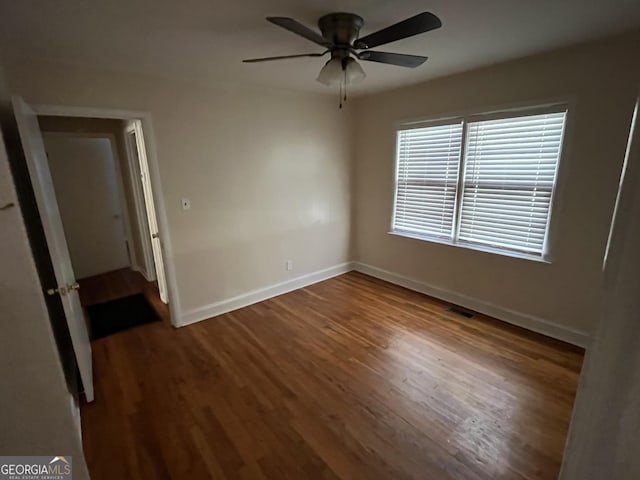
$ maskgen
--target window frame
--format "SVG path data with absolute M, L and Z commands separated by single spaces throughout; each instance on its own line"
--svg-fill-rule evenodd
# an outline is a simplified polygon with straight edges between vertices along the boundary
M 552 247 L 556 225 L 554 213 L 558 208 L 560 201 L 559 187 L 567 161 L 568 139 L 570 131 L 573 101 L 561 100 L 543 104 L 525 105 L 488 111 L 476 111 L 447 116 L 398 122 L 394 127 L 395 141 L 395 154 L 393 176 L 393 198 L 389 234 L 395 236 L 473 250 L 482 252 L 523 259 L 549 264 L 553 262 Z M 505 248 L 458 240 L 458 231 L 460 226 L 461 200 L 463 193 L 464 178 L 468 137 L 467 132 L 469 122 L 515 118 L 561 112 L 566 112 L 562 133 L 545 232 L 545 237 L 541 255 L 533 254 L 514 249 Z M 454 124 L 459 122 L 462 124 L 461 148 L 458 169 L 458 179 L 455 198 L 453 231 L 450 237 L 425 234 L 418 234 L 394 229 L 396 215 L 399 177 L 399 137 L 401 131 Z

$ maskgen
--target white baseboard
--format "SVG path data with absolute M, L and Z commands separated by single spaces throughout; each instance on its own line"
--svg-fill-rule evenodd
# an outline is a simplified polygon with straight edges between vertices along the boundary
M 204 320 L 278 296 L 318 282 L 326 280 L 353 270 L 353 265 L 350 261 L 332 267 L 304 275 L 279 283 L 266 287 L 248 292 L 237 296 L 184 312 L 177 323 L 179 327 L 184 326 Z
M 535 332 L 584 348 L 588 345 L 589 337 L 586 333 L 560 326 L 549 321 L 527 314 L 509 309 L 475 298 L 437 287 L 385 270 L 359 262 L 353 262 L 353 269 L 357 271 L 388 282 L 449 302 Z
M 184 312 L 176 323 L 178 327 L 184 326 L 204 320 L 263 301 L 348 272 L 354 270 L 388 282 L 473 310 L 523 328 L 584 348 L 588 345 L 589 337 L 586 333 L 561 326 L 544 319 L 496 305 L 492 303 L 421 282 L 383 269 L 359 262 L 347 262 L 329 268 L 314 272 L 217 302 Z

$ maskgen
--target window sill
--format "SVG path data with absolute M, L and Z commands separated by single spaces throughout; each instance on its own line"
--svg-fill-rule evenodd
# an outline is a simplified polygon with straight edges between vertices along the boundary
M 439 237 L 414 234 L 407 232 L 393 231 L 389 231 L 388 234 L 395 236 L 407 238 L 434 243 L 471 250 L 494 254 L 546 264 L 551 264 L 552 262 L 546 258 L 519 252 L 494 248 L 487 246 L 477 245 L 465 243 L 454 243 L 444 238 Z

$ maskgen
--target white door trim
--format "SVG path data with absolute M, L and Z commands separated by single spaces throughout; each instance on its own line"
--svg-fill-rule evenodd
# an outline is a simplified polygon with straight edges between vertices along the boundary
M 39 115 L 45 115 L 71 117 L 100 118 L 131 120 L 140 120 L 145 137 L 145 144 L 151 184 L 155 193 L 154 202 L 157 218 L 158 226 L 163 243 L 165 275 L 169 300 L 169 307 L 172 325 L 176 326 L 181 314 L 181 310 L 177 286 L 175 268 L 173 260 L 173 251 L 168 223 L 168 217 L 161 184 L 156 146 L 156 140 L 152 122 L 151 114 L 147 112 L 117 109 L 53 105 L 31 105 L 35 112 Z

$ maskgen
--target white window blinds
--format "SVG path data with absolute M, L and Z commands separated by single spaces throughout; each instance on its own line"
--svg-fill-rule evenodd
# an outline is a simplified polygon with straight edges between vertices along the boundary
M 450 237 L 453 230 L 454 216 L 461 144 L 462 122 L 456 124 L 398 131 L 397 158 L 396 199 L 393 226 L 394 230 L 410 233 Z
M 566 112 L 503 119 L 472 122 L 468 124 L 464 173 L 458 239 L 466 241 L 537 254 L 543 253 L 552 196 L 553 192 Z
M 434 237 L 452 244 L 466 244 L 542 257 L 546 254 L 546 239 L 567 110 L 556 107 L 528 114 L 483 120 L 480 116 L 454 121 L 450 124 L 399 130 L 397 138 L 397 162 L 395 206 L 392 228 L 394 232 L 415 236 Z

